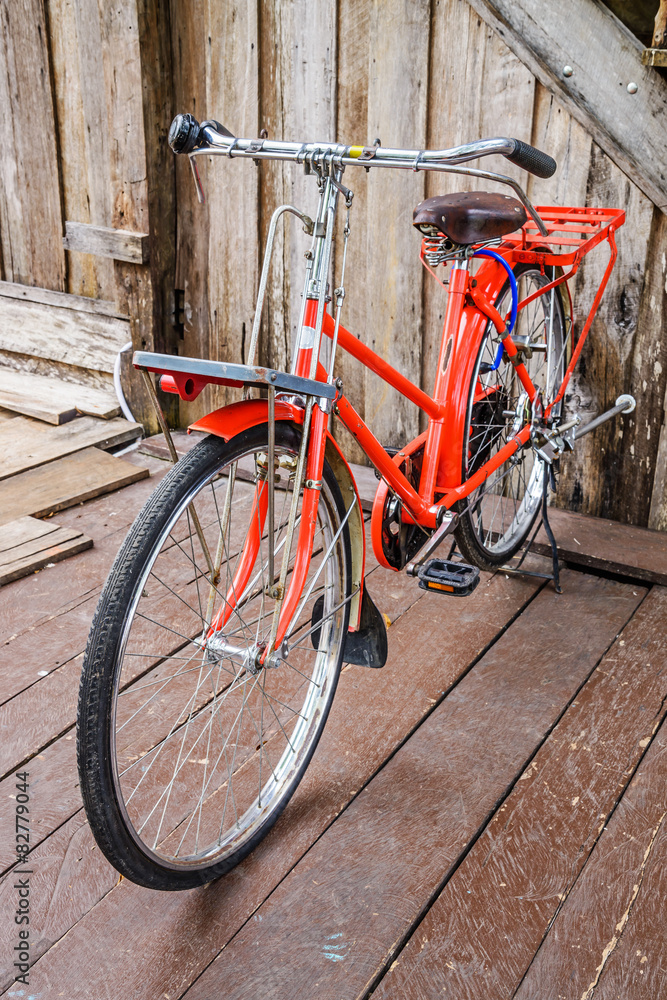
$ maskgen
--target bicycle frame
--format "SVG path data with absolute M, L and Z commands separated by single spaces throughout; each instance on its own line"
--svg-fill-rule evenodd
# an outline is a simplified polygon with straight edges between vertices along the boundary
M 575 273 L 584 254 L 605 239 L 610 243 L 610 259 L 591 310 L 554 398 L 542 401 L 503 318 L 493 306 L 506 282 L 506 271 L 498 261 L 485 259 L 472 279 L 468 255 L 453 262 L 433 396 L 426 394 L 339 323 L 343 296 L 337 293 L 335 317 L 326 309 L 334 227 L 341 193 L 349 209 L 353 195 L 341 184 L 345 167 L 362 159 L 362 147 L 321 146 L 307 147 L 296 144 L 222 140 L 214 130 L 204 128 L 210 145 L 191 154 L 211 153 L 211 146 L 225 146 L 220 152 L 264 158 L 303 158 L 317 176 L 320 197 L 315 221 L 289 204 L 274 211 L 263 266 L 247 365 L 217 365 L 208 361 L 180 369 L 171 358 L 137 353 L 135 366 L 163 373 L 161 387 L 192 400 L 207 382 L 245 387 L 246 403 L 225 407 L 191 426 L 228 437 L 229 410 L 236 407 L 234 419 L 237 430 L 257 422 L 258 411 L 269 417 L 269 455 L 272 447 L 273 420 L 286 415 L 303 428 L 296 480 L 304 483 L 295 559 L 288 586 L 287 563 L 296 524 L 297 489 L 293 502 L 279 582 L 269 591 L 276 601 L 271 640 L 263 656 L 270 657 L 281 647 L 299 603 L 309 566 L 332 410 L 360 445 L 383 479 L 379 490 L 391 490 L 402 503 L 402 518 L 432 532 L 452 506 L 469 496 L 531 439 L 532 421 L 528 421 L 468 479 L 463 483 L 463 447 L 470 386 L 482 342 L 489 328 L 511 362 L 533 408 L 540 406 L 547 421 L 561 399 L 584 343 L 616 258 L 614 232 L 624 221 L 624 213 L 614 210 L 534 209 L 513 179 L 459 166 L 455 156 L 444 167 L 439 153 L 439 168 L 503 181 L 519 191 L 530 218 L 518 235 L 504 240 L 497 249 L 508 263 L 529 262 L 552 269 L 552 281 L 518 304 L 521 310 L 538 296 L 550 293 Z M 277 221 L 286 211 L 298 216 L 313 239 L 307 259 L 302 305 L 291 373 L 277 373 L 254 367 L 268 268 Z M 345 396 L 333 373 L 337 348 L 341 348 L 424 411 L 428 418 L 428 429 L 391 458 Z M 272 518 L 272 475 L 268 476 L 268 497 L 264 482 L 258 480 L 253 512 L 261 511 L 256 525 L 248 532 L 233 589 L 209 627 L 209 636 L 222 627 L 232 605 L 249 581 L 267 515 Z M 385 161 L 377 165 L 404 166 L 398 154 L 414 155 L 413 169 L 437 169 L 423 151 L 381 150 Z M 415 488 L 401 468 L 407 457 L 424 447 L 419 485 Z M 247 398 L 248 384 L 267 385 L 267 405 Z M 333 342 L 328 372 L 319 361 L 324 336 Z M 452 151 L 463 160 L 479 154 L 479 143 Z M 576 245 L 574 252 L 553 253 L 552 244 Z M 375 553 L 386 566 L 377 537 L 373 537 Z M 247 407 L 247 424 L 238 408 Z M 573 265 L 567 274 L 562 269 L 564 263 Z M 351 629 L 358 626 L 358 618 L 351 618 Z M 283 157 L 277 147 L 289 149 Z M 363 563 L 359 587 L 363 587 Z

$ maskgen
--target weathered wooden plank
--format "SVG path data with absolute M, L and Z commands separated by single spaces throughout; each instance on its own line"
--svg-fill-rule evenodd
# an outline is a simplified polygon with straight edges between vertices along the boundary
M 601 570 L 606 573 L 639 579 L 663 585 L 667 585 L 667 539 L 664 533 L 580 514 L 551 507 L 549 517 L 556 539 L 560 557 L 566 561 L 582 566 Z M 541 528 L 536 540 L 536 550 L 544 554 L 550 551 L 545 533 Z
M 518 1000 L 530 1000 L 537 995 L 546 1000 L 557 1000 L 562 994 L 562 984 L 567 983 L 568 995 L 593 1000 L 627 997 L 658 998 L 664 990 L 665 940 L 661 916 L 667 868 L 667 840 L 665 833 L 667 774 L 667 735 L 664 724 L 653 740 L 612 817 L 607 824 L 583 872 L 569 895 L 535 957 L 516 996 Z
M 93 445 L 105 449 L 110 448 L 135 439 L 142 434 L 142 426 L 120 418 L 104 421 L 91 417 L 82 417 L 59 426 L 52 426 L 24 417 L 18 417 L 14 420 L 3 424 L 0 430 L 0 454 L 2 461 L 0 468 L 0 480 L 81 450 Z
M 0 241 L 3 271 L 0 275 L 10 280 L 63 290 L 65 280 L 65 260 L 61 244 L 62 224 L 57 148 L 49 60 L 47 27 L 42 0 L 10 0 L 2 5 L 0 36 L 0 107 L 4 108 L 0 121 Z
M 36 845 L 81 808 L 81 799 L 76 772 L 76 762 L 74 732 L 72 731 L 47 747 L 30 761 L 30 782 L 33 790 L 38 790 L 40 802 L 40 815 L 34 829 Z M 0 833 L 4 838 L 0 851 L 0 873 L 15 864 L 16 856 L 11 843 L 10 831 L 15 835 L 15 817 L 8 808 L 0 811 Z M 16 776 L 14 772 L 0 783 L 0 794 L 6 802 L 10 794 L 16 794 Z
M 0 535 L 0 552 L 5 553 L 17 546 L 21 546 L 37 540 L 41 540 L 46 536 L 59 530 L 59 526 L 51 521 L 47 523 L 32 517 L 18 517 L 10 522 L 6 522 Z
M 256 168 L 246 161 L 216 158 L 207 175 L 208 197 L 211 205 L 208 251 L 208 338 L 206 358 L 240 361 L 249 339 L 253 320 L 258 278 L 258 181 Z M 257 135 L 259 131 L 258 72 L 259 17 L 257 0 L 235 1 L 227 4 L 209 6 L 206 30 L 209 37 L 226 38 L 225 59 L 210 59 L 205 66 L 209 108 L 206 114 L 227 123 L 235 135 Z M 210 394 L 216 406 L 239 397 L 234 391 L 218 387 Z
M 112 373 L 89 369 L 33 356 L 0 349 L 0 366 L 4 369 L 9 369 L 15 372 L 31 374 L 69 384 L 100 391 L 106 395 L 115 395 Z
M 0 526 L 0 587 L 4 585 L 43 568 L 49 563 L 54 563 L 67 558 L 93 546 L 93 540 L 83 536 L 81 532 L 62 527 L 50 521 L 46 523 L 31 517 L 23 517 Z
M 130 338 L 130 320 L 114 316 L 79 311 L 64 304 L 60 306 L 0 295 L 0 350 L 31 355 L 80 367 L 112 372 L 115 359 L 120 349 Z
M 662 253 L 655 251 L 663 237 L 664 223 L 650 201 L 628 180 L 598 147 L 593 146 L 587 188 L 588 204 L 624 206 L 628 220 L 618 235 L 618 259 L 567 392 L 565 412 L 578 411 L 584 421 L 612 406 L 620 393 L 631 392 L 639 403 L 635 413 L 610 422 L 577 443 L 574 454 L 563 463 L 558 502 L 577 511 L 642 524 L 647 524 L 667 371 L 667 348 L 658 332 L 665 305 Z M 608 253 L 602 247 L 592 253 L 572 283 L 576 333 L 581 331 L 608 261 Z
M 171 462 L 171 457 L 167 443 L 164 437 L 161 433 L 145 439 L 141 444 L 139 450 L 143 454 Z M 196 432 L 190 433 L 180 430 L 172 431 L 172 440 L 179 458 L 186 454 L 198 443 L 202 440 L 203 434 Z
M 370 347 L 417 384 L 421 376 L 421 346 L 423 327 L 422 292 L 422 271 L 417 262 L 418 240 L 412 227 L 412 210 L 425 196 L 425 176 L 405 171 L 377 170 L 370 173 L 368 179 L 367 206 L 369 225 L 367 232 L 366 305 Z M 389 11 L 382 2 L 374 2 L 371 8 L 369 31 L 368 134 L 371 142 L 378 136 L 388 146 L 418 148 L 426 147 L 427 94 L 429 83 L 428 37 L 431 5 L 420 0 L 416 2 L 396 2 Z M 365 373 L 365 420 L 383 445 L 400 446 L 419 432 L 419 415 L 414 406 L 370 372 Z M 402 73 L 396 73 L 396 64 L 402 65 Z M 406 51 L 411 53 L 408 62 L 403 58 Z
M 165 256 L 169 257 L 172 246 L 174 221 L 169 205 L 171 177 L 164 177 L 164 191 L 157 190 L 162 181 L 152 170 L 156 155 L 149 156 L 147 147 L 154 139 L 153 127 L 146 133 L 147 122 L 144 116 L 144 97 L 149 100 L 142 70 L 141 40 L 144 36 L 145 14 L 150 18 L 151 4 L 138 4 L 133 0 L 124 0 L 114 12 L 109 8 L 100 8 L 100 25 L 105 79 L 122 77 L 122 85 L 111 88 L 107 95 L 107 123 L 112 141 L 109 145 L 109 174 L 113 200 L 111 218 L 101 224 L 151 233 L 151 249 L 155 249 L 154 236 L 165 238 Z M 157 269 L 114 260 L 118 300 L 130 316 L 131 339 L 135 349 L 162 350 L 171 354 L 176 348 L 166 337 L 164 287 L 153 280 Z M 121 357 L 121 375 L 130 409 L 149 431 L 156 431 L 159 425 L 149 396 L 139 373 L 131 368 L 129 354 Z M 164 198 L 165 220 L 155 218 L 150 207 Z M 177 403 L 175 397 L 163 399 L 163 408 L 172 420 Z M 167 86 L 171 75 L 167 72 L 162 85 Z M 148 189 L 149 165 L 151 176 L 151 195 Z M 156 45 L 161 48 L 161 39 L 156 38 Z
M 43 900 L 44 905 L 39 907 L 39 915 L 31 913 L 30 956 L 33 963 L 48 949 L 50 942 L 41 929 L 47 921 L 59 936 L 84 915 L 97 898 L 110 890 L 118 880 L 118 875 L 96 847 L 83 816 L 79 814 L 67 822 L 31 854 L 30 890 Z M 17 939 L 15 923 L 6 920 L 0 932 L 0 989 L 6 989 L 14 980 L 14 945 Z M 0 885 L 0 906 L 5 913 L 15 912 L 17 890 L 13 887 L 17 878 L 10 875 Z M 31 972 L 31 979 L 39 979 L 39 973 L 35 970 Z
M 65 234 L 62 245 L 67 249 L 137 264 L 146 264 L 149 260 L 149 236 L 145 233 L 138 233 L 67 220 L 65 224 Z
M 186 157 L 175 156 L 176 194 L 177 198 L 175 283 L 178 313 L 175 317 L 180 343 L 179 352 L 187 356 L 207 357 L 206 332 L 209 323 L 208 270 L 207 263 L 211 205 L 209 198 L 204 205 L 198 202 L 189 164 Z M 174 0 L 171 6 L 174 111 L 189 111 L 201 121 L 211 117 L 219 118 L 217 111 L 209 109 L 206 75 L 201 66 L 202 47 L 207 45 L 206 19 L 208 6 L 203 0 Z M 198 399 L 190 404 L 179 402 L 180 425 L 184 426 L 212 409 L 211 390 L 207 386 Z M 199 156 L 198 167 L 206 191 L 210 171 L 227 167 Z
M 68 218 L 101 227 L 151 234 L 151 262 L 149 266 L 118 261 L 108 261 L 72 253 L 78 280 L 89 294 L 115 298 L 120 311 L 128 315 L 131 334 L 135 346 L 153 349 L 157 342 L 171 353 L 174 345 L 167 343 L 165 331 L 171 328 L 163 305 L 166 289 L 155 286 L 154 277 L 173 248 L 174 226 L 168 203 L 173 194 L 167 170 L 161 178 L 154 177 L 152 165 L 163 152 L 153 153 L 155 117 L 144 119 L 144 101 L 159 103 L 157 91 L 151 84 L 157 50 L 163 51 L 162 35 L 156 32 L 145 54 L 145 82 L 142 73 L 142 45 L 151 4 L 137 5 L 135 0 L 123 0 L 113 8 L 74 4 L 74 11 L 61 9 L 60 0 L 49 0 L 55 5 L 58 40 L 57 53 L 59 102 L 64 114 L 65 205 Z M 158 428 L 140 378 L 127 378 L 125 390 L 133 413 L 150 427 Z M 69 73 L 76 82 L 79 100 L 74 102 L 67 93 Z M 162 206 L 150 223 L 148 181 L 154 202 Z M 163 88 L 171 85 L 171 72 L 165 67 Z M 169 20 L 165 11 L 163 32 L 168 35 Z M 155 254 L 154 238 L 160 242 L 164 250 Z M 89 204 L 81 203 L 80 191 L 86 194 Z M 71 133 L 66 129 L 71 118 Z
M 144 280 L 144 270 L 150 273 L 152 297 L 138 313 L 133 328 L 133 343 L 138 350 L 142 344 L 152 344 L 155 352 L 178 354 L 180 339 L 177 324 L 175 287 L 176 241 L 176 211 L 175 158 L 167 142 L 168 131 L 174 114 L 173 97 L 174 66 L 170 23 L 172 14 L 171 5 L 163 0 L 142 0 L 136 3 L 140 62 L 135 64 L 141 78 L 144 150 L 146 176 L 145 191 L 149 238 L 149 264 L 147 268 L 119 264 L 115 265 L 124 281 L 128 276 L 139 288 Z M 127 387 L 127 397 L 132 413 L 150 429 L 157 429 L 157 420 L 143 380 L 131 367 L 129 355 L 121 360 Z M 165 394 L 162 399 L 163 410 L 174 424 L 178 423 L 179 399 Z
M 132 464 L 115 457 L 96 447 L 89 447 L 28 471 L 14 475 L 0 483 L 0 525 L 23 515 L 42 517 L 98 496 L 121 488 L 149 476 L 149 469 Z
M 178 200 L 178 248 L 176 266 L 176 286 L 183 293 L 182 353 L 228 360 L 245 358 L 253 322 L 258 266 L 258 179 L 256 169 L 246 162 L 213 158 L 207 164 L 199 160 L 207 201 L 202 207 L 197 201 L 188 164 L 176 160 Z M 218 8 L 200 4 L 175 5 L 173 13 L 176 78 L 175 107 L 192 110 L 200 119 L 213 117 L 225 123 L 237 136 L 258 134 L 258 14 L 256 0 L 249 4 L 231 3 Z M 180 403 L 181 424 L 186 424 L 230 399 L 229 390 L 208 387 L 195 403 Z M 201 52 L 208 49 L 210 37 L 226 38 L 225 59 L 206 59 L 206 73 L 201 72 Z
M 289 5 L 260 4 L 261 22 L 260 41 L 261 47 L 259 94 L 260 123 L 273 136 L 287 139 L 291 137 L 334 136 L 336 124 L 336 58 L 337 38 L 335 5 L 318 5 L 299 0 Z M 304 271 L 303 254 L 310 244 L 297 220 L 287 215 L 278 227 L 260 343 L 260 356 L 263 363 L 289 368 L 300 313 Z M 272 212 L 282 203 L 291 203 L 313 216 L 317 203 L 315 177 L 308 177 L 293 164 L 265 163 L 260 168 L 259 213 L 260 246 L 263 253 Z M 309 100 L 303 101 L 303 94 L 310 94 Z
M 431 23 L 431 42 L 427 144 L 429 148 L 446 148 L 494 135 L 507 134 L 530 142 L 535 98 L 535 78 L 492 29 L 482 22 L 466 2 L 451 3 L 447 0 L 435 0 Z M 422 353 L 422 388 L 432 393 L 438 359 L 447 299 L 447 293 L 427 274 L 424 287 L 425 317 Z M 468 190 L 497 190 L 507 193 L 508 189 L 489 182 L 454 174 L 428 173 L 426 181 L 426 196 L 433 196 Z M 487 159 L 468 164 L 488 169 L 497 168 L 525 185 L 526 173 L 502 158 Z M 414 233 L 411 266 L 415 265 L 419 249 L 419 236 Z M 445 277 L 445 268 L 438 268 L 439 278 Z M 425 429 L 426 419 L 422 416 L 421 426 Z
M 467 663 L 497 635 L 535 591 L 535 586 L 498 577 L 481 584 L 468 603 L 454 602 L 446 623 L 435 613 L 433 595 L 421 595 L 411 607 L 416 595 L 406 579 L 382 570 L 389 586 L 382 596 L 382 605 L 397 622 L 390 630 L 391 661 L 379 673 L 351 667 L 342 672 L 332 710 L 318 752 L 288 809 L 272 833 L 241 867 L 206 890 L 203 908 L 201 892 L 193 918 L 193 893 L 164 894 L 159 908 L 154 906 L 155 895 L 123 880 L 69 932 L 67 938 L 43 957 L 33 973 L 45 989 L 48 982 L 71 982 L 70 968 L 78 949 L 78 969 L 87 954 L 98 926 L 104 926 L 107 946 L 90 965 L 86 988 L 94 992 L 103 981 L 114 994 L 132 980 L 136 990 L 138 981 L 126 960 L 118 961 L 119 954 L 136 954 L 142 970 L 139 996 L 149 998 L 157 991 L 183 991 L 282 878 L 439 697 L 466 668 Z M 188 943 L 174 930 L 188 913 L 191 931 Z M 142 923 L 142 955 L 136 953 L 137 920 Z M 170 962 L 164 963 L 164 943 L 171 941 Z M 451 640 L 440 654 L 445 631 Z M 399 619 L 400 608 L 410 608 Z M 113 940 L 107 933 L 113 923 Z
M 319 996 L 365 997 L 372 988 L 379 970 L 391 963 L 396 948 L 442 884 L 447 874 L 531 757 L 641 600 L 629 587 L 578 574 L 561 597 L 545 589 L 404 744 L 318 841 L 257 912 L 258 920 L 249 922 L 189 989 L 188 1000 L 210 997 L 222 990 L 231 999 L 247 995 L 248 981 L 257 993 L 267 998 L 312 996 L 314 982 Z M 548 631 L 537 624 L 549 620 Z
M 100 417 L 106 419 L 119 415 L 120 407 L 115 394 L 90 387 L 5 368 L 0 366 L 0 404 L 10 410 L 54 424 L 62 423 L 81 414 Z
M 94 553 L 84 553 L 74 559 L 66 566 L 55 566 L 49 573 L 20 581 L 5 589 L 0 607 L 0 670 L 6 659 L 16 662 L 11 645 L 37 625 L 65 613 L 92 594 L 99 593 L 111 565 L 138 511 L 168 468 L 167 464 L 130 452 L 122 459 L 130 464 L 149 465 L 152 478 L 139 481 L 115 493 L 103 495 L 80 506 L 61 511 L 57 519 L 60 524 L 74 528 L 93 538 L 95 545 Z M 62 662 L 61 656 L 54 652 L 54 660 Z
M 641 63 L 642 44 L 599 0 L 581 0 L 575 15 L 564 18 L 559 7 L 532 0 L 469 0 L 472 6 L 500 35 L 543 85 L 550 89 L 612 159 L 659 208 L 667 210 L 667 184 L 661 164 L 660 151 L 667 141 L 667 82 Z M 567 64 L 575 70 L 571 76 L 565 77 L 562 70 Z M 630 82 L 638 84 L 637 93 L 627 92 Z
M 16 678 L 8 674 L 10 698 L 0 706 L 0 719 L 11 726 L 13 719 L 20 719 L 24 730 L 20 734 L 6 729 L 0 753 L 0 775 L 5 775 L 74 725 L 82 657 L 99 595 L 98 593 L 78 605 L 65 615 L 59 615 L 31 632 L 33 643 L 37 637 L 44 639 L 45 643 L 41 650 L 41 664 L 37 664 L 37 650 L 31 653 L 28 637 L 13 644 L 15 652 L 27 653 L 19 664 L 19 674 Z M 3 663 L 3 673 L 9 672 L 9 665 Z
M 535 103 L 532 132 L 532 144 L 548 153 L 555 159 L 558 167 L 554 175 L 547 179 L 538 178 L 523 172 L 523 177 L 527 184 L 527 192 L 535 204 L 563 206 L 581 206 L 593 204 L 587 200 L 587 188 L 591 165 L 593 141 L 590 135 L 546 87 L 536 81 Z
M 335 4 L 312 4 L 307 0 L 298 0 L 281 17 L 283 56 L 281 85 L 283 92 L 283 126 L 285 137 L 292 135 L 305 141 L 316 136 L 334 136 L 336 129 L 336 95 L 338 46 L 337 9 Z M 277 344 L 271 346 L 273 354 L 287 365 L 291 361 L 292 347 L 296 339 L 304 274 L 304 251 L 310 244 L 310 238 L 303 233 L 301 224 L 293 217 L 288 224 L 287 236 L 290 298 L 285 332 L 287 352 Z M 318 203 L 315 180 L 290 164 L 284 166 L 286 187 L 290 200 L 313 216 Z M 325 340 L 320 357 L 326 365 L 329 357 L 329 342 Z M 303 94 L 309 94 L 311 99 L 304 101 Z
M 60 169 L 64 217 L 104 225 L 110 225 L 110 210 L 105 212 L 110 196 L 105 98 L 99 59 L 87 58 L 86 48 L 80 45 L 80 30 L 82 21 L 93 8 L 79 3 L 73 4 L 65 0 L 46 0 L 49 24 L 49 36 L 58 137 Z M 97 298 L 115 300 L 117 294 L 113 260 L 70 251 L 66 256 L 68 291 L 89 297 L 93 303 Z M 91 103 L 91 90 L 98 100 Z
M 290 133 L 290 78 L 292 47 L 289 28 L 293 5 L 262 3 L 258 8 L 260 23 L 259 43 L 260 49 L 258 68 L 259 123 L 268 135 L 286 139 Z M 257 354 L 262 364 L 273 364 L 271 358 L 282 359 L 283 367 L 291 352 L 292 280 L 298 285 L 298 278 L 290 272 L 290 251 L 291 241 L 298 238 L 292 222 L 287 215 L 278 226 L 275 236 L 271 275 L 268 283 Z M 258 170 L 259 190 L 259 247 L 262 258 L 265 252 L 271 215 L 278 206 L 291 201 L 290 164 L 266 161 L 261 163 Z M 308 210 L 304 203 L 303 210 Z
M 600 883 L 610 882 L 608 836 L 599 837 L 664 715 L 667 626 L 667 590 L 654 587 L 523 775 L 474 847 L 452 877 L 375 994 L 379 1000 L 445 995 L 467 1000 L 484 996 L 513 997 L 548 931 L 544 950 L 559 953 L 560 962 L 537 960 L 538 977 L 529 973 L 517 996 L 560 998 L 567 983 L 567 996 L 581 997 L 585 992 L 584 976 L 591 980 L 590 965 L 599 959 L 603 949 L 592 947 L 584 914 L 559 914 L 555 927 L 549 928 L 569 892 L 579 893 L 578 877 L 588 881 L 588 868 L 601 848 L 606 860 L 598 869 Z M 582 927 L 587 927 L 585 950 L 571 947 L 581 940 Z M 568 934 L 569 954 L 564 950 L 560 928 Z M 629 987 L 611 995 L 634 995 Z M 658 793 L 658 802 L 666 809 L 665 796 Z M 626 906 L 616 908 L 617 919 Z M 550 947 L 552 933 L 558 943 Z M 591 901 L 599 899 L 595 888 Z
M 368 42 L 370 28 L 371 6 L 366 0 L 338 0 L 338 39 L 335 137 L 342 143 L 364 145 L 368 143 L 368 89 L 370 52 Z M 345 184 L 355 192 L 350 216 L 350 230 L 344 284 L 346 291 L 341 317 L 344 326 L 367 344 L 371 341 L 372 331 L 367 311 L 367 234 L 369 224 L 367 202 L 370 174 L 355 169 L 346 171 Z M 339 349 L 336 358 L 336 375 L 342 379 L 345 392 L 363 419 L 365 415 L 365 369 L 354 359 Z M 357 442 L 339 421 L 332 421 L 332 431 L 350 461 L 365 462 L 365 456 Z M 336 275 L 340 275 L 342 263 L 342 232 L 340 228 L 336 236 L 335 253 Z
M 127 320 L 127 316 L 122 315 L 114 302 L 80 295 L 67 293 L 8 281 L 0 281 L 0 296 L 12 298 L 55 307 L 72 309 L 78 312 L 89 312 L 95 314 L 105 315 Z
M 656 218 L 651 236 L 650 253 L 651 266 L 643 296 L 643 325 L 646 333 L 651 332 L 654 345 L 653 351 L 654 379 L 657 374 L 657 366 L 667 367 L 660 348 L 667 310 L 667 261 L 658 246 L 663 246 L 666 237 L 664 221 Z M 667 385 L 665 391 L 666 395 L 661 409 L 655 395 L 655 388 L 652 384 L 652 392 L 647 402 L 642 398 L 640 404 L 642 409 L 647 433 L 656 431 L 659 435 L 657 449 L 653 457 L 653 479 L 648 520 L 649 527 L 663 530 L 667 529 Z

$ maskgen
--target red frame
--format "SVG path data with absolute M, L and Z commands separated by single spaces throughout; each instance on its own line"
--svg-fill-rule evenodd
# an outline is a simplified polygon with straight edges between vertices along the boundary
M 428 430 L 403 448 L 400 454 L 391 458 L 344 395 L 336 400 L 336 413 L 382 476 L 374 507 L 372 538 L 376 558 L 385 565 L 377 517 L 389 488 L 403 501 L 403 517 L 432 530 L 440 514 L 477 489 L 489 476 L 530 439 L 530 423 L 526 423 L 514 437 L 467 480 L 462 483 L 463 443 L 470 382 L 486 326 L 490 320 L 501 335 L 506 331 L 505 320 L 492 305 L 507 279 L 506 270 L 494 259 L 485 258 L 473 278 L 468 269 L 452 267 L 433 397 L 429 396 L 340 325 L 337 345 L 423 410 L 429 418 Z M 541 235 L 531 219 L 515 234 L 504 240 L 498 251 L 509 264 L 528 263 L 570 269 L 519 303 L 519 309 L 574 276 L 584 255 L 605 240 L 610 244 L 610 259 L 555 399 L 546 402 L 546 417 L 562 397 L 587 336 L 616 259 L 615 231 L 626 221 L 623 210 L 539 207 L 537 211 L 546 224 L 547 236 Z M 275 647 L 282 641 L 302 591 L 309 564 L 319 496 L 319 491 L 305 486 L 295 565 L 280 617 Z M 223 408 L 195 423 L 192 428 L 228 435 L 230 426 L 243 429 L 258 422 L 267 411 L 264 401 L 250 400 Z M 329 417 L 324 410 L 315 405 L 310 429 L 306 478 L 315 482 L 321 480 Z M 185 383 L 182 372 L 177 379 L 168 372 L 162 388 L 180 393 L 183 398 L 194 399 L 207 380 Z M 424 444 L 424 452 L 419 487 L 415 489 L 401 470 L 405 457 Z M 250 530 L 237 574 L 249 576 L 261 532 Z M 309 377 L 313 350 L 299 349 L 295 369 L 297 375 Z M 532 402 L 537 392 L 522 361 L 515 364 L 516 372 Z M 318 300 L 307 300 L 303 325 L 315 328 Z M 276 419 L 297 419 L 294 408 L 277 400 Z M 510 360 L 519 353 L 510 334 L 500 339 Z M 332 339 L 336 327 L 332 315 L 324 313 L 323 333 Z M 258 483 L 257 506 L 261 523 L 264 504 Z M 221 610 L 210 631 L 222 626 L 225 615 Z M 318 363 L 316 379 L 326 381 L 325 369 Z M 245 584 L 241 578 L 235 581 L 236 593 L 241 593 Z

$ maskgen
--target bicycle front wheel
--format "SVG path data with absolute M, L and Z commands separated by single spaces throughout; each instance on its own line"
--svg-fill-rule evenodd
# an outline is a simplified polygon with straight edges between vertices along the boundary
M 528 443 L 492 473 L 480 487 L 458 505 L 461 515 L 456 537 L 463 556 L 482 569 L 493 570 L 514 556 L 526 539 L 539 511 L 547 468 Z M 531 404 L 513 366 L 504 358 L 496 370 L 492 370 L 497 346 L 490 323 L 482 341 L 470 384 L 463 450 L 463 481 L 468 480 L 508 442 L 531 419 Z M 545 405 L 554 398 L 564 376 L 567 344 L 565 314 L 559 287 L 537 298 L 519 313 L 513 337 L 526 345 L 533 355 L 524 362 L 533 383 L 541 392 Z M 521 265 L 514 269 L 521 301 L 544 286 L 553 279 L 531 265 Z M 494 303 L 502 316 L 509 311 L 511 293 L 507 282 Z M 561 403 L 552 414 L 559 416 Z
M 351 589 L 350 543 L 342 495 L 331 468 L 325 463 L 312 558 L 301 600 L 273 666 L 263 666 L 259 653 L 269 640 L 275 601 L 266 593 L 277 580 L 283 556 L 301 434 L 291 424 L 277 423 L 275 451 L 274 581 L 268 581 L 269 526 L 260 492 L 267 489 L 267 424 L 248 430 L 227 443 L 213 436 L 201 442 L 170 471 L 147 502 L 119 553 L 100 598 L 85 656 L 79 697 L 78 764 L 85 809 L 97 843 L 111 863 L 130 880 L 157 890 L 188 889 L 224 874 L 245 857 L 275 823 L 299 783 L 323 729 L 336 688 L 348 626 Z M 288 586 L 296 547 L 301 499 L 299 490 L 296 527 L 289 561 Z M 205 638 L 216 615 L 224 623 L 212 642 Z

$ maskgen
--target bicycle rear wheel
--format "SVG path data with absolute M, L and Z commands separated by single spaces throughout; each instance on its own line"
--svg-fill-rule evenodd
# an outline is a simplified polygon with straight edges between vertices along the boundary
M 227 443 L 213 436 L 200 443 L 166 475 L 136 520 L 109 575 L 96 612 L 84 660 L 79 699 L 78 764 L 85 809 L 97 843 L 111 863 L 130 880 L 158 890 L 188 889 L 224 874 L 246 856 L 275 823 L 299 783 L 323 729 L 336 688 L 348 626 L 351 585 L 350 543 L 342 495 L 331 468 L 325 463 L 312 560 L 302 598 L 288 632 L 277 666 L 263 667 L 257 653 L 268 640 L 275 602 L 267 596 L 268 532 L 258 497 L 267 487 L 267 424 L 242 433 Z M 291 424 L 276 424 L 275 581 L 281 568 L 301 434 Z M 246 584 L 237 594 L 234 580 L 254 525 L 260 546 Z M 212 615 L 227 607 L 230 614 L 214 643 L 204 641 Z M 221 563 L 215 585 L 193 518 L 193 503 L 211 560 Z M 290 569 L 296 549 L 298 520 L 290 555 Z
M 512 557 L 526 540 L 539 511 L 547 467 L 528 443 L 497 469 L 480 487 L 458 505 L 461 515 L 456 537 L 460 550 L 466 559 L 483 569 L 492 570 Z M 511 364 L 504 359 L 497 370 L 491 371 L 497 347 L 490 322 L 484 334 L 470 384 L 463 450 L 463 482 L 467 480 L 517 433 L 531 417 L 530 401 Z M 545 405 L 555 396 L 565 371 L 566 340 L 565 315 L 560 289 L 537 298 L 519 313 L 513 336 L 530 345 L 541 345 L 543 349 L 524 361 L 535 387 L 541 390 Z M 522 265 L 514 269 L 521 301 L 553 279 L 531 265 Z M 509 311 L 511 295 L 508 282 L 493 303 L 503 316 Z M 559 415 L 561 403 L 553 413 Z

